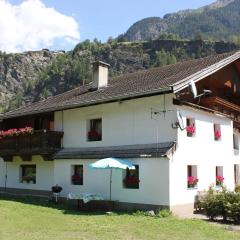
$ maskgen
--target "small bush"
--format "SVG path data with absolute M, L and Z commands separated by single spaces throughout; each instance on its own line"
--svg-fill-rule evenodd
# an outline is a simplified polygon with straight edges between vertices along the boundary
M 240 185 L 235 187 L 235 191 L 236 193 L 240 193 Z
M 137 216 L 146 216 L 147 215 L 146 212 L 138 210 L 132 213 L 134 214 L 132 215 Z
M 227 214 L 228 219 L 233 221 L 237 223 L 239 223 L 240 221 L 240 201 L 237 203 L 227 204 L 226 208 Z
M 156 215 L 157 217 L 164 218 L 170 217 L 172 214 L 172 212 L 171 211 L 167 209 L 162 209 L 164 210 L 160 210 Z
M 151 211 L 141 211 L 139 210 L 133 213 L 134 216 L 147 216 L 151 217 L 166 218 L 172 215 L 171 211 L 170 211 L 167 209 L 163 209 L 155 212 L 153 210 Z
M 228 220 L 236 222 L 240 222 L 240 193 L 230 192 L 223 188 L 221 192 L 216 191 L 211 188 L 208 192 L 207 196 L 203 199 L 202 203 L 201 203 L 207 216 L 208 217 L 213 220 L 219 217 L 223 218 L 223 220 Z

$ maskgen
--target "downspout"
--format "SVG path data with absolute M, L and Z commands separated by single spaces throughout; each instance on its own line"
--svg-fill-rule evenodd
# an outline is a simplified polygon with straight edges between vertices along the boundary
M 7 180 L 8 174 L 7 173 L 8 169 L 7 162 L 6 160 L 5 171 L 5 177 L 4 190 L 6 193 L 7 189 Z
M 61 131 L 64 132 L 64 110 L 62 110 L 61 113 Z M 63 147 L 63 137 L 62 139 L 62 149 Z
M 64 130 L 64 115 L 63 111 L 64 112 L 62 109 L 61 114 L 62 112 L 61 116 L 61 126 L 62 124 L 61 129 L 62 133 Z

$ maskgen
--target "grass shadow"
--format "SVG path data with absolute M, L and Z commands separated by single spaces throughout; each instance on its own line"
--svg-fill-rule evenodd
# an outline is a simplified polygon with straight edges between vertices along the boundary
M 12 195 L 0 194 L 0 200 L 2 200 L 14 202 L 18 202 L 22 204 L 39 206 L 42 207 L 54 209 L 59 210 L 64 214 L 71 215 L 81 215 L 88 216 L 105 215 L 109 215 L 113 216 L 122 215 L 143 216 L 149 217 L 148 213 L 145 211 L 141 211 L 137 209 L 129 210 L 115 210 L 118 208 L 114 208 L 114 210 L 104 209 L 96 209 L 89 204 L 84 204 L 84 208 L 78 209 L 78 207 L 77 200 L 64 200 L 60 199 L 59 203 L 56 204 L 52 199 L 47 197 L 27 196 Z M 154 216 L 158 216 L 157 214 Z
M 77 202 L 73 203 L 73 201 L 72 200 L 66 201 L 68 200 L 64 201 L 60 200 L 59 203 L 55 203 L 51 198 L 47 198 L 31 196 L 18 196 L 6 195 L 2 194 L 4 195 L 0 195 L 0 200 L 10 201 L 13 202 L 17 202 L 28 205 L 33 205 L 48 208 L 54 209 L 62 211 L 63 214 L 78 215 L 102 215 L 106 213 L 103 211 L 90 211 L 86 208 L 79 210 L 77 206 Z
M 100 209 L 96 209 L 92 208 L 89 204 L 83 204 L 86 206 L 82 207 L 84 208 L 78 209 L 77 201 L 75 200 L 61 200 L 56 204 L 51 198 L 45 197 L 47 198 L 32 196 L 19 196 L 9 194 L 9 195 L 4 194 L 0 194 L 0 200 L 2 200 L 14 202 L 18 202 L 22 204 L 39 206 L 42 207 L 54 209 L 62 211 L 63 214 L 74 215 L 83 215 L 87 216 L 96 215 L 105 215 L 107 214 L 105 213 L 110 211 L 107 209 L 102 210 Z M 113 213 L 108 215 L 143 215 L 145 214 L 141 211 L 140 211 L 136 209 L 134 210 L 125 211 L 117 210 L 113 210 Z

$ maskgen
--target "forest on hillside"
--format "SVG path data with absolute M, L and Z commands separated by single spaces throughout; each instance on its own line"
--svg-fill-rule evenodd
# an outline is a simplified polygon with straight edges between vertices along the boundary
M 18 54 L 10 54 L 0 53 L 0 88 L 1 92 L 0 99 L 1 112 L 11 110 L 23 105 L 49 97 L 90 82 L 92 74 L 92 68 L 91 63 L 96 60 L 104 61 L 110 64 L 110 77 L 116 76 L 122 74 L 170 64 L 194 58 L 204 57 L 213 54 L 232 51 L 238 49 L 238 45 L 233 43 L 205 41 L 201 39 L 191 40 L 182 39 L 173 34 L 161 34 L 157 40 L 153 40 L 140 42 L 128 42 L 123 39 L 114 39 L 110 38 L 106 43 L 102 43 L 96 39 L 93 41 L 87 40 L 80 43 L 70 52 L 51 52 L 46 49 L 36 52 L 29 52 Z

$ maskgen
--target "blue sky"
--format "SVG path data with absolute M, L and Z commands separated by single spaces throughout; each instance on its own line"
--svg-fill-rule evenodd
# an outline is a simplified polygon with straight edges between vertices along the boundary
M 46 6 L 52 7 L 64 14 L 73 16 L 79 24 L 81 41 L 88 38 L 91 39 L 97 38 L 104 41 L 110 36 L 115 37 L 121 33 L 125 32 L 133 23 L 143 18 L 153 16 L 162 16 L 167 13 L 189 8 L 197 8 L 208 4 L 214 2 L 213 0 L 186 0 L 182 1 L 176 0 L 123 0 L 119 1 L 107 0 L 43 0 Z M 10 3 L 21 3 L 21 0 L 11 0 Z
M 5 2 L 0 10 L 0 14 L 5 16 L 0 17 L 0 32 L 2 40 L 0 38 L 0 49 L 8 52 L 17 51 L 33 50 L 46 47 L 52 49 L 63 49 L 68 50 L 74 47 L 77 42 L 87 39 L 92 39 L 96 38 L 104 42 L 110 37 L 116 37 L 120 34 L 125 32 L 133 23 L 146 17 L 157 16 L 161 17 L 168 13 L 170 13 L 185 9 L 194 9 L 214 2 L 214 0 L 186 0 L 182 1 L 176 0 L 122 0 L 120 1 L 106 0 L 18 0 L 0 0 L 0 4 Z M 10 27 L 5 18 L 10 15 L 9 20 L 15 19 Z M 19 33 L 21 43 L 17 44 L 19 40 L 15 32 Z M 52 8 L 55 10 L 50 13 L 48 8 Z M 1 23 L 6 28 L 1 29 Z M 7 7 L 6 2 L 12 5 Z M 44 16 L 38 15 L 41 11 Z M 12 33 L 8 32 L 12 27 Z M 39 28 L 39 33 L 35 30 Z M 35 35 L 31 34 L 35 31 Z M 46 28 L 48 31 L 46 34 Z M 52 17 L 54 14 L 55 18 Z

